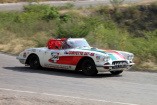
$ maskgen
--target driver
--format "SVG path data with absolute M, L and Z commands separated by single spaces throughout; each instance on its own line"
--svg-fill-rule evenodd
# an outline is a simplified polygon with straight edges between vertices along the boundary
M 69 41 L 67 41 L 67 46 L 68 44 L 69 48 L 75 48 L 75 41 L 71 40 Z
M 64 42 L 63 43 L 62 49 L 66 49 L 75 48 L 76 46 L 75 45 L 75 41 L 73 40 L 67 40 Z

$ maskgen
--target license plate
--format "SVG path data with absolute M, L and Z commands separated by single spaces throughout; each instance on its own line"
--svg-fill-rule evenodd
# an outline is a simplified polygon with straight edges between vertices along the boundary
M 126 68 L 122 68 L 121 70 L 128 70 Z

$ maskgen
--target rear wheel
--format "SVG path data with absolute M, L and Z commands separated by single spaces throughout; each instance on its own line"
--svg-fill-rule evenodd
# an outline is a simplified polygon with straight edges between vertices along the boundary
M 124 71 L 121 70 L 119 71 L 111 71 L 110 70 L 111 74 L 116 75 L 118 75 L 122 73 Z
M 39 59 L 37 55 L 31 55 L 29 59 L 29 63 L 31 68 L 36 69 L 40 68 L 41 67 L 40 64 Z
M 82 66 L 82 70 L 84 74 L 90 76 L 95 75 L 99 72 L 96 70 L 95 64 L 91 59 L 87 59 L 83 61 Z

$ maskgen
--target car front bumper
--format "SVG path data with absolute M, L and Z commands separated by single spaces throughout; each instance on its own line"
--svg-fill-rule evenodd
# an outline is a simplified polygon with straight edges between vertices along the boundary
M 126 65 L 124 66 L 126 67 L 121 67 L 117 68 L 119 67 L 115 68 L 113 68 L 117 66 L 115 65 L 96 65 L 97 70 L 100 72 L 114 71 L 125 70 L 127 70 L 131 68 L 133 64 L 134 65 L 136 63 L 130 63 Z
M 19 63 L 25 64 L 26 60 L 26 58 L 17 57 L 16 59 L 17 59 L 21 62 Z

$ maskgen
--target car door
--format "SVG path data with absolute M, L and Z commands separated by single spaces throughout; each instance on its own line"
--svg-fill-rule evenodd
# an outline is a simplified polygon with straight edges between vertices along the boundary
M 61 51 L 60 49 L 60 54 L 59 59 L 57 63 L 59 64 L 66 65 L 71 65 L 73 61 L 73 57 L 74 56 L 70 55 L 69 54 L 70 49 L 62 49 Z
M 60 50 L 56 49 L 48 49 L 45 51 L 44 58 L 44 67 L 46 67 L 57 68 L 55 66 L 57 62 L 59 59 L 60 54 Z
M 44 58 L 44 67 L 57 68 L 59 68 L 66 65 L 71 65 L 73 62 L 73 56 L 68 54 L 68 52 L 71 50 L 67 49 L 48 49 L 45 51 Z

